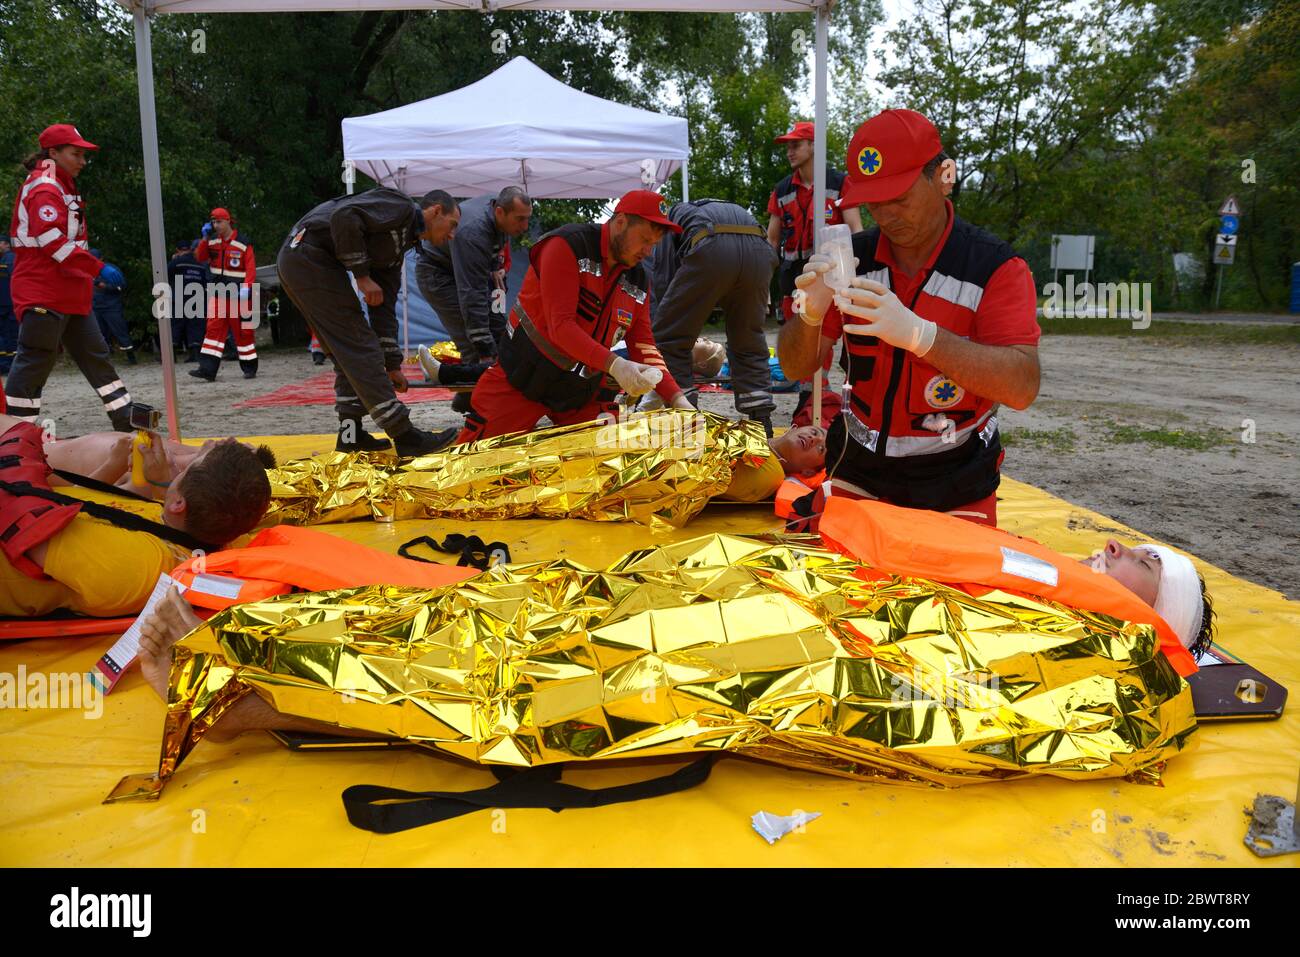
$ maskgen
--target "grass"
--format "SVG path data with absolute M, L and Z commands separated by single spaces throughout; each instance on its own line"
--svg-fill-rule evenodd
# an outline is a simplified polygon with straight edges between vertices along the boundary
M 1030 446 L 1049 449 L 1063 453 L 1075 452 L 1076 435 L 1069 426 L 1055 429 L 1036 430 L 1019 428 L 1003 433 L 1001 439 L 1003 447 Z
M 1131 320 L 1098 318 L 1040 319 L 1039 324 L 1044 335 L 1127 336 L 1190 341 L 1225 342 L 1275 345 L 1288 344 L 1300 345 L 1300 324 L 1247 325 L 1232 323 L 1209 323 L 1154 320 L 1148 329 L 1134 329 Z
M 1135 426 L 1123 425 L 1113 427 L 1109 437 L 1112 442 L 1130 444 L 1141 443 L 1155 446 L 1190 449 L 1198 451 L 1203 451 L 1226 444 L 1231 440 L 1224 430 L 1191 430 L 1154 428 L 1142 428 Z

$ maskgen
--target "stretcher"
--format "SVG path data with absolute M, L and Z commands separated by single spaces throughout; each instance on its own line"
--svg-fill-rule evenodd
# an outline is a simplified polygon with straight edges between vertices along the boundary
M 1189 750 L 1170 763 L 1160 787 L 1111 780 L 1085 783 L 1041 779 L 940 790 L 860 783 L 728 757 L 718 761 L 705 785 L 654 800 L 576 811 L 514 810 L 475 814 L 387 837 L 357 830 L 346 819 L 339 793 L 349 785 L 370 784 L 415 791 L 480 789 L 494 782 L 490 772 L 414 749 L 293 750 L 268 734 L 245 735 L 232 744 L 201 743 L 156 804 L 100 804 L 121 777 L 156 766 L 164 708 L 137 674 L 128 674 L 92 720 L 82 710 L 0 710 L 0 865 L 123 866 L 1057 866 L 1298 866 L 1300 856 L 1259 859 L 1245 846 L 1246 810 L 1258 794 L 1293 796 L 1300 767 L 1300 718 L 1293 707 L 1273 721 L 1227 721 L 1202 724 Z M 564 556 L 596 565 L 632 549 L 713 532 L 754 533 L 779 530 L 770 506 L 709 506 L 686 529 L 658 531 L 631 524 L 562 521 L 349 523 L 321 529 L 390 552 L 417 535 L 471 534 L 508 543 L 516 562 Z M 1221 647 L 1286 687 L 1300 684 L 1294 637 L 1300 632 L 1300 603 L 1199 561 L 1219 613 Z M 1080 557 L 1109 535 L 1130 543 L 1147 538 L 1115 521 L 1005 477 L 998 507 L 1002 527 Z M 0 645 L 0 674 L 86 672 L 112 642 L 111 636 L 28 640 Z M 566 768 L 565 780 L 583 787 L 602 787 L 660 776 L 686 761 Z M 754 833 L 749 817 L 756 813 L 821 812 L 805 829 L 770 846 Z M 283 459 L 332 448 L 333 435 L 261 438 Z

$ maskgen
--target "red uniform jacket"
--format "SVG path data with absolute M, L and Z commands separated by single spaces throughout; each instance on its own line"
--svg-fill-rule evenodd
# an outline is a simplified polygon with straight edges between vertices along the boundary
M 84 208 L 73 178 L 61 169 L 51 169 L 42 163 L 25 181 L 17 198 L 10 228 L 11 242 L 16 254 L 11 289 L 15 314 L 20 320 L 27 309 L 41 307 L 71 315 L 88 315 L 91 310 L 94 280 L 104 263 L 89 253 Z
M 202 240 L 194 253 L 197 262 L 208 264 L 213 288 L 209 292 L 219 291 L 220 295 L 209 295 L 209 316 L 216 318 L 232 318 L 225 314 L 225 303 L 234 301 L 230 294 L 237 288 L 241 290 L 251 287 L 256 278 L 256 267 L 253 245 L 240 240 L 238 230 L 233 229 L 230 237 L 224 240 L 214 234 L 211 239 Z
M 667 370 L 650 328 L 648 290 L 629 280 L 629 272 L 645 283 L 640 266 L 630 271 L 619 265 L 606 271 L 603 260 L 609 253 L 609 223 L 602 226 L 568 227 L 545 237 L 531 248 L 531 265 L 509 319 L 512 328 L 518 329 L 521 309 L 530 318 L 540 332 L 563 356 L 566 364 L 577 363 L 594 373 L 604 371 L 610 363 L 611 347 L 624 337 L 627 341 L 629 359 L 662 369 L 663 377 L 656 390 L 667 403 L 681 390 Z M 588 247 L 589 257 L 578 258 L 571 243 Z

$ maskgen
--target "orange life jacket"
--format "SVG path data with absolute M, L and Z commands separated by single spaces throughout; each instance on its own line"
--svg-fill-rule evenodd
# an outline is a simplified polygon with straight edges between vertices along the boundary
M 81 504 L 56 504 L 37 496 L 24 494 L 20 491 L 0 490 L 0 548 L 12 566 L 27 577 L 37 580 L 49 580 L 42 568 L 24 553 L 47 541 L 68 525 L 82 508 Z M 34 423 L 22 422 L 12 426 L 0 436 L 0 483 L 11 483 L 18 488 L 25 486 L 48 492 L 51 469 L 47 462 L 43 442 L 43 431 Z
M 1199 670 L 1190 652 L 1183 646 L 1173 629 L 1148 605 L 1118 581 L 1034 541 L 937 512 L 895 506 L 880 501 L 829 497 L 818 528 L 826 545 L 881 571 L 953 584 L 977 596 L 990 587 L 1048 599 L 1073 607 L 1155 627 L 1163 652 L 1178 673 L 1185 677 Z
M 818 489 L 826 482 L 827 474 L 824 470 L 811 477 L 805 478 L 798 476 L 787 476 L 777 491 L 775 502 L 775 511 L 777 516 L 788 520 L 795 515 L 794 502 L 798 499 Z
M 188 559 L 171 576 L 188 587 L 186 597 L 196 606 L 217 611 L 238 603 L 262 600 L 296 590 L 313 591 L 377 584 L 399 585 L 431 588 L 460 581 L 479 573 L 473 568 L 422 562 L 396 556 L 313 529 L 290 526 L 277 526 L 260 531 L 246 546 Z

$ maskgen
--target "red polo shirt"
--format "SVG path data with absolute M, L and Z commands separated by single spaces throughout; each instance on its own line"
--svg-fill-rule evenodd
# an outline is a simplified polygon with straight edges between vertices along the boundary
M 1041 334 L 1037 319 L 1037 294 L 1032 274 L 1024 259 L 1015 256 L 998 268 L 989 279 L 976 312 L 970 340 L 979 344 L 1001 346 L 1038 344 Z M 910 305 L 927 278 L 951 232 L 954 212 L 951 201 L 945 200 L 947 224 L 923 268 L 909 275 L 898 266 L 889 241 L 882 230 L 876 248 L 876 259 L 889 267 L 891 288 L 904 305 Z M 832 305 L 822 326 L 822 336 L 837 341 L 842 334 L 843 320 L 838 308 Z

